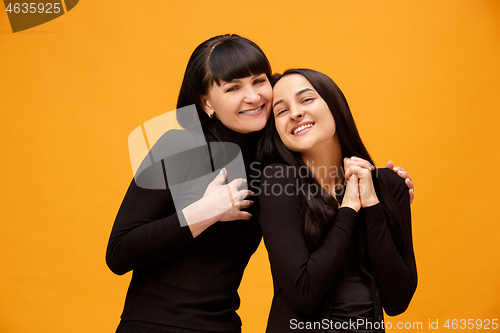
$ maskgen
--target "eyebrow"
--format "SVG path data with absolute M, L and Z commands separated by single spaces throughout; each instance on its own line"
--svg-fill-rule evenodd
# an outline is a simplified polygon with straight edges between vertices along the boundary
M 310 88 L 305 88 L 300 90 L 294 95 L 297 96 L 298 96 L 308 91 L 313 91 L 314 93 L 314 90 Z M 277 107 L 275 106 L 277 105 L 284 102 L 284 100 L 282 99 L 274 103 L 273 108 Z
M 222 87 L 227 84 L 236 83 L 241 83 L 241 80 L 237 79 L 235 79 L 233 80 L 225 83 L 220 87 Z M 258 74 L 253 76 L 252 79 L 252 80 L 262 75 L 263 74 L 264 74 L 263 72 L 262 74 Z

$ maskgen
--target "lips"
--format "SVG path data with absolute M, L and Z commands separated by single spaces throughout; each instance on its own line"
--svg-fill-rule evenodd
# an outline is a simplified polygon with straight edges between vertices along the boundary
M 303 132 L 304 131 L 309 129 L 315 125 L 315 123 L 310 121 L 306 122 L 303 122 L 296 125 L 291 129 L 290 134 L 295 135 L 296 135 Z
M 245 110 L 238 113 L 242 114 L 249 115 L 260 113 L 260 112 L 265 105 L 264 103 L 263 105 L 262 105 L 255 109 Z

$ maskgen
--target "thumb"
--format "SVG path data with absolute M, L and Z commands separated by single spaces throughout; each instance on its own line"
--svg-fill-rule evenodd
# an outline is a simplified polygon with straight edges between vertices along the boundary
M 392 160 L 389 160 L 385 167 L 386 168 L 393 169 L 394 165 Z
M 222 185 L 224 182 L 227 176 L 227 170 L 224 168 L 222 168 L 219 173 L 214 179 L 208 186 L 209 187 L 220 185 Z
M 358 187 L 359 181 L 357 174 L 352 174 L 347 183 L 347 191 L 349 191 L 349 194 L 352 195 L 359 195 L 359 191 Z

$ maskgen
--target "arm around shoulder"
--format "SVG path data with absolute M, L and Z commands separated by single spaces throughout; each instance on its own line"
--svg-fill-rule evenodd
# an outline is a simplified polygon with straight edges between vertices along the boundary
M 116 274 L 121 275 L 131 270 L 164 260 L 177 251 L 191 242 L 193 238 L 188 227 L 182 227 L 185 223 L 183 214 L 176 211 L 172 197 L 165 178 L 162 159 L 182 150 L 181 143 L 186 142 L 191 135 L 185 131 L 172 130 L 165 133 L 155 144 L 143 161 L 129 187 L 115 219 L 109 240 L 106 253 L 106 261 L 109 268 Z

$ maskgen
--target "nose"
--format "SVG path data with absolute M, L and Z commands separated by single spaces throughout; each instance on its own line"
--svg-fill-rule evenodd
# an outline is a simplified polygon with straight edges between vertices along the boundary
M 244 102 L 250 104 L 255 104 L 259 102 L 261 98 L 260 95 L 254 86 L 252 85 L 245 90 L 245 95 Z
M 304 118 L 305 114 L 305 111 L 295 105 L 292 105 L 290 108 L 290 112 L 289 114 L 292 121 L 300 121 Z

